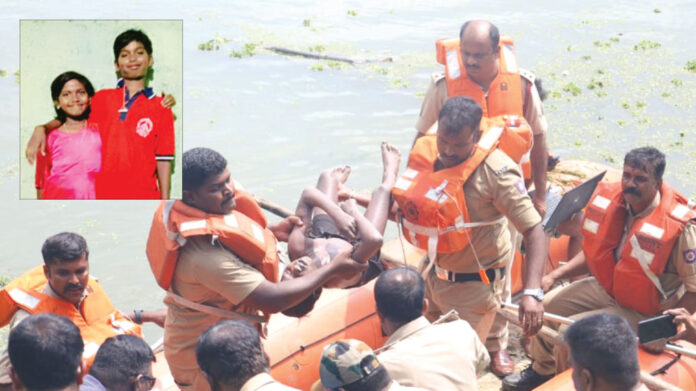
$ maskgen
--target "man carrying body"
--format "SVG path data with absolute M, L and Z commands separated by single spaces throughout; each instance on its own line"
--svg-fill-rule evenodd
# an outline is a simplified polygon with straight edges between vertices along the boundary
M 11 363 L 10 374 L 15 391 L 35 391 L 44 390 L 67 391 L 77 391 L 85 369 L 82 360 L 84 345 L 79 329 L 65 317 L 44 313 L 29 316 L 11 330 L 8 343 L 9 358 Z M 13 389 L 11 384 L 8 389 Z
M 406 268 L 385 270 L 378 278 L 374 288 L 377 311 L 383 333 L 390 336 L 377 356 L 393 379 L 403 385 L 412 386 L 441 391 L 461 391 L 478 389 L 477 374 L 481 372 L 488 366 L 490 359 L 488 353 L 475 332 L 467 322 L 459 319 L 432 325 L 423 315 L 428 305 L 425 295 L 425 281 L 416 271 Z
M 42 247 L 44 266 L 35 268 L 7 285 L 0 292 L 0 327 L 9 324 L 12 329 L 23 319 L 31 314 L 48 312 L 65 316 L 78 326 L 85 342 L 84 358 L 87 364 L 91 363 L 100 345 L 106 338 L 123 333 L 140 335 L 140 328 L 133 320 L 138 322 L 149 321 L 164 326 L 163 311 L 151 312 L 135 311 L 126 317 L 114 307 L 98 283 L 89 276 L 88 248 L 85 240 L 82 236 L 72 233 L 61 233 L 47 238 Z M 9 385 L 7 352 L 0 359 L 0 389 Z
M 120 77 L 116 89 L 104 89 L 97 92 L 92 99 L 89 122 L 98 125 L 102 141 L 102 166 L 96 182 L 96 199 L 169 199 L 171 167 L 175 152 L 174 119 L 171 110 L 162 106 L 163 97 L 157 97 L 151 87 L 146 87 L 146 78 L 153 64 L 152 47 L 150 39 L 142 31 L 130 29 L 116 37 L 113 46 L 115 68 Z M 27 157 L 32 163 L 37 150 L 44 148 L 46 137 L 44 127 L 37 127 L 27 147 Z M 60 126 L 59 121 L 55 120 L 46 124 L 46 129 L 51 130 Z
M 591 272 L 593 276 L 574 282 L 570 285 L 552 290 L 544 300 L 544 305 L 549 313 L 577 319 L 599 312 L 613 313 L 626 319 L 635 330 L 639 321 L 657 315 L 668 308 L 683 307 L 692 312 L 696 309 L 696 229 L 692 220 L 696 215 L 687 205 L 687 200 L 661 180 L 665 167 L 665 156 L 654 147 L 642 147 L 626 153 L 621 183 L 600 184 L 589 204 L 582 224 L 583 250 L 566 264 L 545 276 L 545 286 L 551 286 L 556 279 L 567 278 Z M 554 353 L 553 346 L 535 336 L 528 349 L 534 364 L 519 374 L 506 377 L 503 382 L 505 390 L 530 390 L 547 380 L 555 373 L 567 367 L 565 353 L 559 350 Z
M 333 277 L 350 278 L 366 269 L 366 265 L 349 259 L 350 252 L 341 253 L 331 263 L 292 280 L 280 282 L 276 244 L 276 239 L 286 241 L 293 225 L 302 223 L 296 216 L 292 216 L 275 225 L 267 226 L 263 213 L 251 196 L 247 193 L 235 188 L 225 159 L 218 152 L 205 148 L 196 148 L 183 153 L 183 200 L 163 202 L 155 215 L 148 242 L 148 257 L 158 283 L 170 293 L 165 299 L 168 309 L 164 338 L 165 354 L 174 379 L 183 390 L 207 390 L 208 385 L 196 362 L 195 349 L 197 339 L 205 330 L 223 318 L 239 318 L 248 320 L 258 326 L 267 321 L 269 314 L 285 310 L 298 304 Z
M 427 313 L 431 321 L 454 308 L 484 339 L 487 334 L 486 346 L 492 357 L 505 355 L 508 365 L 513 365 L 504 350 L 507 345 L 507 322 L 492 322 L 502 299 L 505 272 L 513 251 L 507 230 L 508 220 L 523 234 L 527 254 L 523 285 L 525 289 L 520 304 L 520 316 L 526 334 L 534 334 L 540 328 L 543 311 L 540 286 L 546 252 L 546 242 L 540 223 L 540 218 L 527 194 L 519 168 L 507 155 L 495 147 L 495 140 L 485 135 L 481 138 L 480 124 L 482 113 L 480 106 L 470 98 L 455 97 L 447 100 L 440 111 L 436 137 L 422 137 L 417 140 L 410 154 L 408 168 L 394 186 L 393 195 L 398 204 L 402 218 L 404 237 L 418 247 L 428 250 L 430 262 L 435 261 L 426 279 L 431 310 Z
M 530 153 L 531 175 L 536 189 L 545 189 L 548 153 L 546 143 L 547 122 L 544 116 L 542 102 L 534 82 L 534 76 L 531 72 L 519 69 L 517 65 L 514 50 L 507 50 L 513 46 L 501 44 L 498 28 L 489 22 L 482 20 L 471 20 L 463 24 L 460 30 L 459 39 L 460 46 L 446 51 L 444 62 L 446 66 L 445 73 L 439 73 L 434 75 L 426 92 L 416 126 L 418 138 L 426 133 L 437 120 L 440 109 L 448 97 L 461 96 L 469 96 L 482 106 L 486 118 L 505 114 L 523 116 L 531 127 L 533 135 L 533 145 Z M 545 192 L 536 192 L 536 196 L 532 200 L 536 209 L 542 216 L 545 212 Z
M 245 321 L 227 320 L 219 323 L 206 330 L 198 340 L 196 351 L 197 361 L 209 384 L 211 389 L 217 391 L 300 391 L 294 388 L 289 387 L 277 382 L 271 377 L 268 357 L 263 350 L 259 334 L 256 328 L 251 324 Z

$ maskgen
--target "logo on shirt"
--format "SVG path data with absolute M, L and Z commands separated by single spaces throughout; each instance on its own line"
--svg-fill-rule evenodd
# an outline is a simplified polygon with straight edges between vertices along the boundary
M 149 118 L 141 118 L 138 122 L 136 128 L 136 133 L 140 136 L 144 138 L 148 136 L 148 134 L 152 131 L 153 125 L 153 121 Z
M 689 264 L 693 264 L 696 260 L 696 249 L 688 249 L 683 252 L 683 256 L 686 263 Z

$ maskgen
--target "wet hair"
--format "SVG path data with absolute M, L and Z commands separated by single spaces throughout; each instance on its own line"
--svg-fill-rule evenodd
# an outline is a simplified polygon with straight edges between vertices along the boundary
M 30 316 L 24 319 L 10 331 L 7 350 L 11 364 L 21 381 L 28 390 L 43 390 L 64 388 L 77 382 L 77 370 L 81 363 L 84 345 L 79 329 L 71 321 L 64 317 L 48 313 L 43 313 Z
M 386 388 L 392 380 L 388 372 L 385 367 L 382 365 L 367 376 L 355 382 L 342 386 L 345 391 L 380 391 Z M 365 358 L 372 359 L 371 356 Z
M 152 55 L 153 50 L 152 48 L 152 44 L 148 36 L 140 30 L 130 29 L 118 35 L 115 40 L 113 46 L 113 50 L 115 58 L 116 63 L 122 49 L 133 41 L 136 41 L 142 44 L 148 54 L 148 55 Z
M 469 127 L 473 130 L 478 130 L 482 116 L 482 110 L 479 104 L 469 97 L 454 97 L 446 100 L 439 112 L 438 120 L 440 121 L 440 126 L 444 126 L 446 133 L 452 135 L 458 135 L 465 127 Z
M 283 311 L 282 310 L 282 314 L 292 317 L 296 317 L 298 318 L 306 315 L 313 309 L 316 302 L 319 298 L 322 292 L 322 288 L 319 288 L 298 304 Z
M 493 52 L 497 52 L 499 44 L 500 36 L 498 28 L 493 23 L 487 22 L 489 26 L 489 36 L 491 43 L 491 45 Z M 460 39 L 463 37 L 465 31 L 469 25 L 473 21 L 467 21 L 461 26 L 459 35 Z
M 611 314 L 596 314 L 584 318 L 577 321 L 567 329 L 564 338 L 569 346 L 572 359 L 579 367 L 587 369 L 594 375 L 618 387 L 629 389 L 639 383 L 640 373 L 637 349 L 636 336 L 628 322 L 619 316 Z
M 415 271 L 409 268 L 397 268 L 385 271 L 378 277 L 374 288 L 374 292 L 377 309 L 382 316 L 392 321 L 404 323 L 411 321 L 419 317 L 423 314 L 423 303 L 425 295 L 425 283 L 422 277 Z
M 227 166 L 227 161 L 222 155 L 212 149 L 200 147 L 194 148 L 184 152 L 182 160 L 182 186 L 183 190 L 195 190 L 202 186 L 210 176 L 217 175 L 223 172 Z
M 642 169 L 648 173 L 652 171 L 655 179 L 659 184 L 662 179 L 666 165 L 665 155 L 660 151 L 653 147 L 640 147 L 630 151 L 625 155 L 624 164 L 634 168 Z
M 258 374 L 269 371 L 268 359 L 262 349 L 259 333 L 255 327 L 249 322 L 236 320 L 223 320 L 205 331 L 198 340 L 196 351 L 196 356 L 199 367 L 209 376 L 211 383 L 211 388 L 215 389 L 215 385 L 224 384 L 239 390 L 248 379 Z
M 61 74 L 56 77 L 51 84 L 50 88 L 51 92 L 51 96 L 54 102 L 59 100 L 60 95 L 65 84 L 71 80 L 76 80 L 82 84 L 90 98 L 94 96 L 95 92 L 94 88 L 90 81 L 85 76 L 73 71 L 69 71 Z M 61 122 L 65 122 L 68 115 L 59 107 L 54 107 L 56 114 L 56 119 Z M 86 110 L 78 116 L 72 118 L 76 120 L 83 120 L 88 118 L 90 113 L 90 107 L 88 106 Z
M 81 235 L 69 232 L 62 232 L 46 239 L 43 244 L 41 250 L 45 265 L 54 265 L 60 262 L 73 261 L 78 260 L 84 256 L 88 259 L 89 251 L 86 241 Z
M 97 352 L 94 362 L 91 367 L 89 374 L 97 378 L 107 389 L 117 389 L 121 387 L 128 387 L 131 380 L 135 378 L 140 374 L 147 375 L 150 371 L 151 363 L 155 361 L 154 355 L 151 349 L 145 341 L 138 337 L 133 335 L 119 335 L 106 339 Z

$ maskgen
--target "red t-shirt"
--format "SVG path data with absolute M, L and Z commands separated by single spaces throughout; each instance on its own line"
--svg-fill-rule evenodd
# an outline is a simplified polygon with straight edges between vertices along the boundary
M 92 99 L 90 121 L 98 127 L 102 138 L 102 167 L 96 182 L 96 199 L 159 199 L 161 195 L 158 187 L 156 169 L 157 161 L 173 161 L 175 148 L 173 111 L 160 105 L 162 98 L 153 96 L 149 98 L 141 93 L 129 108 L 124 120 L 121 120 L 120 110 L 124 105 L 124 88 L 99 90 Z

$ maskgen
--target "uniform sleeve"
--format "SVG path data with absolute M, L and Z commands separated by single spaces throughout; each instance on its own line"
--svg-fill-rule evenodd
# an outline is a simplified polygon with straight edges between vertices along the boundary
M 446 99 L 448 94 L 446 80 L 443 74 L 435 74 L 431 77 L 431 81 L 426 92 L 421 108 L 419 116 L 415 126 L 420 134 L 425 134 L 432 125 L 438 120 L 439 112 Z
M 217 245 L 206 254 L 206 259 L 196 263 L 195 277 L 200 283 L 217 292 L 226 299 L 235 304 L 239 304 L 255 289 L 265 280 L 265 277 L 258 271 L 240 260 L 237 256 L 218 245 Z
M 493 203 L 496 209 L 501 213 L 506 216 L 519 232 L 523 233 L 537 224 L 541 223 L 541 218 L 532 203 L 526 191 L 523 178 L 519 169 L 515 163 L 500 151 L 496 150 L 485 160 L 486 170 L 487 182 L 492 184 L 493 190 Z
M 161 108 L 161 113 L 159 116 L 159 122 L 157 125 L 157 137 L 155 147 L 155 152 L 156 160 L 161 161 L 174 160 L 175 148 L 174 117 L 171 109 Z
M 672 256 L 675 267 L 688 292 L 696 292 L 696 224 L 690 222 L 686 224 L 685 229 L 678 239 L 672 252 Z
M 544 115 L 543 105 L 536 87 L 532 82 L 529 95 L 526 95 L 529 100 L 524 113 L 524 116 L 531 128 L 534 135 L 537 135 L 546 133 L 548 126 L 547 121 Z M 526 83 L 530 83 L 528 79 L 523 79 Z
M 11 364 L 9 358 L 7 349 L 4 349 L 0 356 L 0 385 L 7 385 L 12 383 L 11 379 L 9 375 L 9 369 Z M 10 330 L 14 328 L 19 322 L 29 316 L 31 314 L 21 309 L 15 313 L 10 323 Z

